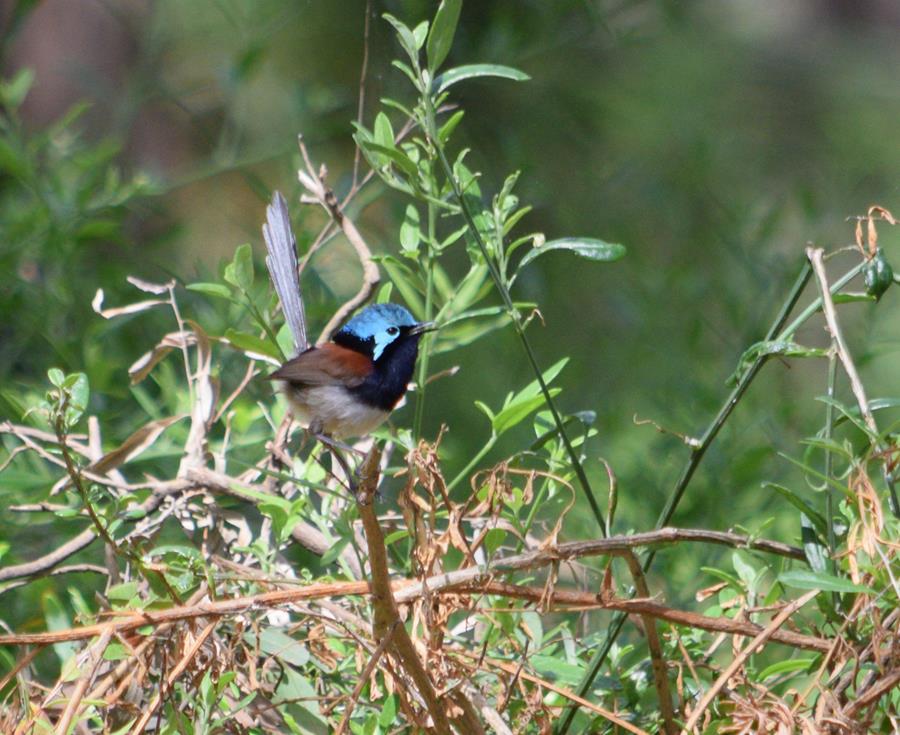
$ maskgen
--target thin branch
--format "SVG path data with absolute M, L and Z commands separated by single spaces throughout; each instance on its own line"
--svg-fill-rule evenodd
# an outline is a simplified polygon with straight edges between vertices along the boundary
M 549 597 L 559 611 L 590 610 L 611 610 L 623 613 L 650 617 L 691 628 L 737 636 L 756 636 L 764 629 L 755 623 L 723 617 L 714 617 L 668 607 L 650 599 L 634 598 L 602 597 L 593 592 L 555 589 Z M 529 600 L 537 604 L 548 599 L 544 587 L 518 585 L 493 581 L 484 583 L 476 583 L 443 589 L 438 592 L 452 592 L 456 594 L 490 594 L 509 598 Z M 834 646 L 833 641 L 786 630 L 773 632 L 771 641 L 805 650 L 827 653 Z M 400 589 L 395 596 L 402 600 L 410 587 Z
M 371 0 L 366 0 L 364 24 L 363 49 L 363 57 L 361 67 L 358 96 L 357 119 L 357 124 L 361 126 L 364 118 L 366 82 L 368 69 L 370 26 L 370 20 L 372 13 L 372 4 Z M 356 146 L 354 158 L 351 188 L 355 188 L 358 181 L 359 168 L 361 160 L 361 148 Z
M 401 624 L 399 619 L 382 639 L 370 657 L 364 669 L 360 672 L 356 686 L 350 696 L 344 713 L 337 729 L 334 735 L 342 735 L 348 726 L 351 715 L 365 685 L 368 681 L 383 654 L 392 641 L 396 626 Z
M 824 249 L 809 247 L 806 252 L 816 276 L 822 302 L 824 315 L 839 358 L 847 375 L 862 416 L 868 428 L 877 436 L 878 430 L 875 420 L 869 405 L 865 390 L 848 348 L 837 320 L 836 312 L 828 282 L 823 259 Z
M 732 660 L 703 697 L 692 712 L 683 729 L 682 733 L 690 733 L 695 727 L 706 710 L 731 677 L 743 666 L 748 658 L 759 650 L 762 645 L 773 636 L 784 623 L 798 610 L 818 594 L 820 590 L 811 590 L 799 598 L 785 606 L 765 628 L 736 656 Z
M 374 508 L 374 501 L 380 476 L 379 464 L 381 452 L 377 443 L 372 446 L 359 471 L 360 480 L 357 495 L 357 508 L 364 527 L 369 553 L 369 563 L 371 571 L 370 590 L 374 612 L 374 632 L 376 639 L 391 638 L 391 648 L 415 683 L 419 693 L 425 701 L 437 732 L 449 735 L 450 729 L 445 706 L 437 697 L 431 679 L 418 656 L 413 643 L 400 617 L 391 586 L 387 561 L 387 554 L 383 533 Z
M 325 167 L 315 170 L 301 135 L 298 142 L 306 169 L 298 171 L 298 178 L 308 193 L 300 201 L 317 203 L 325 209 L 335 224 L 339 226 L 356 253 L 363 271 L 362 284 L 358 292 L 340 307 L 330 319 L 319 338 L 319 342 L 327 341 L 340 324 L 354 311 L 368 300 L 373 294 L 380 281 L 380 275 L 369 248 L 353 222 L 345 216 L 334 193 L 325 183 Z
M 87 661 L 82 664 L 82 670 L 79 675 L 74 689 L 68 697 L 66 707 L 57 724 L 55 731 L 57 735 L 66 735 L 69 731 L 70 724 L 79 711 L 86 691 L 95 678 L 97 673 L 98 667 L 103 660 L 102 655 L 109 643 L 112 636 L 112 631 L 107 631 L 89 648 L 87 657 L 90 661 L 90 670 L 86 672 L 83 668 Z
M 93 527 L 88 527 L 76 536 L 51 552 L 30 562 L 0 568 L 0 583 L 8 580 L 34 576 L 54 567 L 91 544 L 97 536 L 96 532 Z
M 655 620 L 651 614 L 643 613 L 642 618 L 650 656 L 654 680 L 664 725 L 664 732 L 668 735 L 676 735 L 675 717 L 668 679 L 668 675 Z M 650 598 L 650 593 L 640 563 L 632 550 L 628 549 L 621 554 L 627 564 L 635 584 L 635 588 L 639 597 Z
M 404 580 L 391 583 L 393 600 L 401 604 L 410 602 L 429 593 L 448 591 L 468 591 L 473 593 L 491 589 L 492 577 L 499 573 L 534 569 L 577 557 L 614 553 L 618 550 L 669 542 L 677 539 L 723 543 L 740 548 L 761 548 L 768 545 L 785 546 L 767 541 L 752 541 L 738 535 L 685 529 L 663 529 L 656 532 L 588 541 L 571 542 L 495 560 L 486 565 L 466 568 L 433 576 L 423 580 Z M 372 592 L 369 583 L 365 581 L 319 583 L 285 590 L 276 590 L 255 595 L 179 606 L 167 610 L 123 612 L 112 622 L 48 633 L 0 636 L 0 645 L 42 644 L 89 638 L 98 635 L 111 626 L 119 633 L 128 632 L 144 625 L 159 625 L 179 620 L 244 613 L 251 609 L 272 607 L 312 599 L 365 594 Z M 753 628 L 712 627 L 718 618 L 693 617 L 692 613 L 678 613 L 655 603 L 638 600 L 602 600 L 593 593 L 555 590 L 553 599 L 557 601 L 651 615 L 686 625 L 747 635 L 754 634 Z M 802 636 L 793 640 L 813 643 L 802 646 L 827 651 L 827 643 L 819 645 L 819 639 Z M 510 585 L 506 593 L 513 597 L 516 590 L 527 590 L 523 594 L 528 595 L 527 588 Z
M 142 717 L 133 727 L 129 733 L 136 735 L 144 731 L 160 704 L 164 695 L 173 685 L 190 664 L 202 646 L 215 629 L 217 621 L 213 620 L 206 626 L 169 674 L 164 684 L 144 711 Z
M 509 674 L 516 675 L 543 688 L 556 693 L 567 699 L 604 718 L 615 725 L 635 735 L 650 735 L 645 731 L 639 728 L 610 711 L 579 696 L 573 692 L 523 670 L 521 666 L 504 661 L 485 657 L 481 661 Z M 478 658 L 467 651 L 465 652 L 455 652 L 470 658 Z

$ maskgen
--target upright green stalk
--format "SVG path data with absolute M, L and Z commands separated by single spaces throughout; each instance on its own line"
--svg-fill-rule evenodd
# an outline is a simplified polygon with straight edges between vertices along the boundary
M 436 226 L 437 209 L 433 202 L 429 200 L 427 204 L 428 229 L 426 245 L 427 249 L 425 266 L 426 274 L 426 288 L 424 321 L 433 321 L 433 311 L 434 267 L 435 258 Z M 426 333 L 422 338 L 422 344 L 418 361 L 416 384 L 417 391 L 413 433 L 414 440 L 420 439 L 424 416 L 426 385 L 431 348 L 431 337 Z
M 577 478 L 600 528 L 602 536 L 608 535 L 605 518 L 595 497 L 580 459 L 573 446 L 564 427 L 564 423 L 553 400 L 524 329 L 521 317 L 512 300 L 508 286 L 494 259 L 490 257 L 487 246 L 476 224 L 437 134 L 434 110 L 430 93 L 426 88 L 421 95 L 425 108 L 425 126 L 428 137 L 433 145 L 463 216 L 475 241 L 488 267 L 490 274 L 499 293 L 529 362 L 565 447 Z M 498 248 L 502 248 L 502 243 L 498 243 Z
M 762 355 L 757 357 L 730 394 L 692 452 L 655 526 L 656 530 L 668 524 L 685 492 L 688 485 L 704 455 L 770 355 Z M 576 692 L 582 697 L 587 696 L 611 649 L 620 634 L 627 616 L 618 612 L 611 621 L 603 644 L 589 663 L 587 671 Z M 806 262 L 796 280 L 788 297 L 766 335 L 766 340 L 775 339 L 780 333 L 791 312 L 799 299 L 812 273 L 811 265 Z M 578 707 L 570 704 L 556 730 L 557 735 L 564 735 L 568 732 Z M 648 570 L 655 556 L 655 549 L 648 554 L 643 566 L 644 573 Z M 822 305 L 820 300 L 803 312 L 807 317 L 816 311 L 815 304 Z M 801 323 L 796 319 L 786 331 L 794 329 Z M 836 288 L 847 282 L 848 278 L 835 284 Z M 854 268 L 853 275 L 859 272 Z

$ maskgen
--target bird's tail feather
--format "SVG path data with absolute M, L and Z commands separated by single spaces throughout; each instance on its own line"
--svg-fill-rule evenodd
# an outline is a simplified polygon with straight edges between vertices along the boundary
M 262 228 L 267 250 L 266 263 L 287 323 L 294 337 L 296 355 L 305 350 L 308 344 L 305 315 L 300 287 L 295 239 L 292 233 L 286 199 L 276 190 L 266 212 L 266 222 Z

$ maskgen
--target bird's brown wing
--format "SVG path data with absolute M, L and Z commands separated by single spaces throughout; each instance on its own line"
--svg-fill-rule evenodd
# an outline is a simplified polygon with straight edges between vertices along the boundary
M 298 386 L 340 385 L 351 387 L 361 384 L 372 370 L 372 361 L 366 356 L 353 350 L 331 343 L 327 343 L 320 346 L 310 348 L 287 362 L 269 376 L 270 379 L 287 381 Z

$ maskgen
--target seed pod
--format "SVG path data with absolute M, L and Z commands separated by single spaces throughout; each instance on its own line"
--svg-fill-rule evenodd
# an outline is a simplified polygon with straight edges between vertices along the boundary
M 879 300 L 893 281 L 893 270 L 890 264 L 886 259 L 881 248 L 878 248 L 875 255 L 865 266 L 863 270 L 864 282 L 866 287 L 867 293 L 874 296 Z

